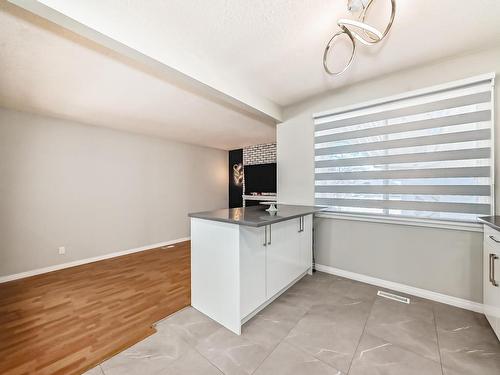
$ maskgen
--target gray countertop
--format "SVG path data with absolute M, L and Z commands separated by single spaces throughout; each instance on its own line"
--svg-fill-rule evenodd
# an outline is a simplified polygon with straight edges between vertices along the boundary
M 499 230 L 500 232 L 500 216 L 486 216 L 484 217 L 479 217 L 478 220 L 483 223 L 487 225 L 496 230 Z
M 211 211 L 192 213 L 188 215 L 188 217 L 236 224 L 255 227 L 259 227 L 291 219 L 321 211 L 325 207 L 311 206 L 293 205 L 277 204 L 278 211 L 274 214 L 265 211 L 268 206 L 261 205 L 257 206 L 245 207 L 229 209 L 222 209 Z

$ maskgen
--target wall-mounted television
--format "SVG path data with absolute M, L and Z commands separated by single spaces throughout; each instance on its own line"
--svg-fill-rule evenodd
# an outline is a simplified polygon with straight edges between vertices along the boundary
M 244 166 L 245 194 L 258 193 L 276 193 L 276 163 L 270 163 L 268 164 L 248 165 Z

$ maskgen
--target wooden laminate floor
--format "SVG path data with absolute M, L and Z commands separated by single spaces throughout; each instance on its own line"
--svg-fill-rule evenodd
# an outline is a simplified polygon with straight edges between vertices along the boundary
M 171 248 L 160 248 L 70 268 L 11 282 L 0 284 L 0 374 L 79 374 L 155 332 L 153 323 L 190 304 L 190 242 L 182 242 Z

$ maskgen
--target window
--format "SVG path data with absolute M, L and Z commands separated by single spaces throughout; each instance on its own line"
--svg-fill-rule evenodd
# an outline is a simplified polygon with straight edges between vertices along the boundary
M 330 211 L 337 212 L 462 221 L 476 221 L 478 216 L 493 214 L 493 188 L 494 175 L 492 134 L 493 130 L 493 91 L 494 75 L 490 74 L 454 83 L 417 91 L 353 107 L 315 114 L 315 201 L 317 205 L 328 206 Z

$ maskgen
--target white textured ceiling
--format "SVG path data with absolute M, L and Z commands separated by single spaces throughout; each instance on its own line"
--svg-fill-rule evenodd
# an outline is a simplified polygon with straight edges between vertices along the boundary
M 275 125 L 250 116 L 238 110 L 177 87 L 136 64 L 46 21 L 0 1 L 0 106 L 73 120 L 93 125 L 103 126 L 222 149 L 230 149 L 252 144 L 271 142 L 275 139 Z
M 184 66 L 232 80 L 281 105 L 288 105 L 313 95 L 350 83 L 393 71 L 500 43 L 500 0 L 397 0 L 397 16 L 391 33 L 381 46 L 359 48 L 354 65 L 342 78 L 332 78 L 324 74 L 321 59 L 326 42 L 337 29 L 336 22 L 339 17 L 350 16 L 346 8 L 347 0 L 209 0 L 126 0 L 40 0 L 44 3 L 98 30 L 140 50 L 170 65 L 180 67 Z M 390 0 L 374 0 L 374 16 L 389 10 Z
M 247 90 L 249 103 L 257 97 L 284 106 L 317 94 L 394 71 L 500 44 L 500 0 L 397 0 L 397 15 L 392 31 L 380 46 L 359 48 L 353 67 L 339 78 L 329 77 L 323 72 L 321 58 L 325 44 L 335 31 L 337 17 L 348 16 L 345 0 L 320 0 L 308 1 L 286 0 L 147 0 L 41 0 L 40 2 L 158 61 L 210 85 L 221 87 L 221 91 Z M 2 103 L 19 106 L 30 105 L 51 113 L 105 126 L 121 126 L 128 129 L 223 148 L 272 140 L 275 130 L 261 118 L 253 117 L 169 84 L 168 79 L 155 77 L 130 64 L 123 63 L 115 56 L 107 57 L 105 51 L 81 39 L 61 35 L 61 29 L 44 25 L 35 18 L 28 20 L 3 9 L 0 21 L 2 39 L 0 69 Z M 382 15 L 390 0 L 374 0 Z M 370 22 L 378 23 L 378 12 L 370 13 Z M 33 67 L 31 55 L 36 56 L 37 64 Z

